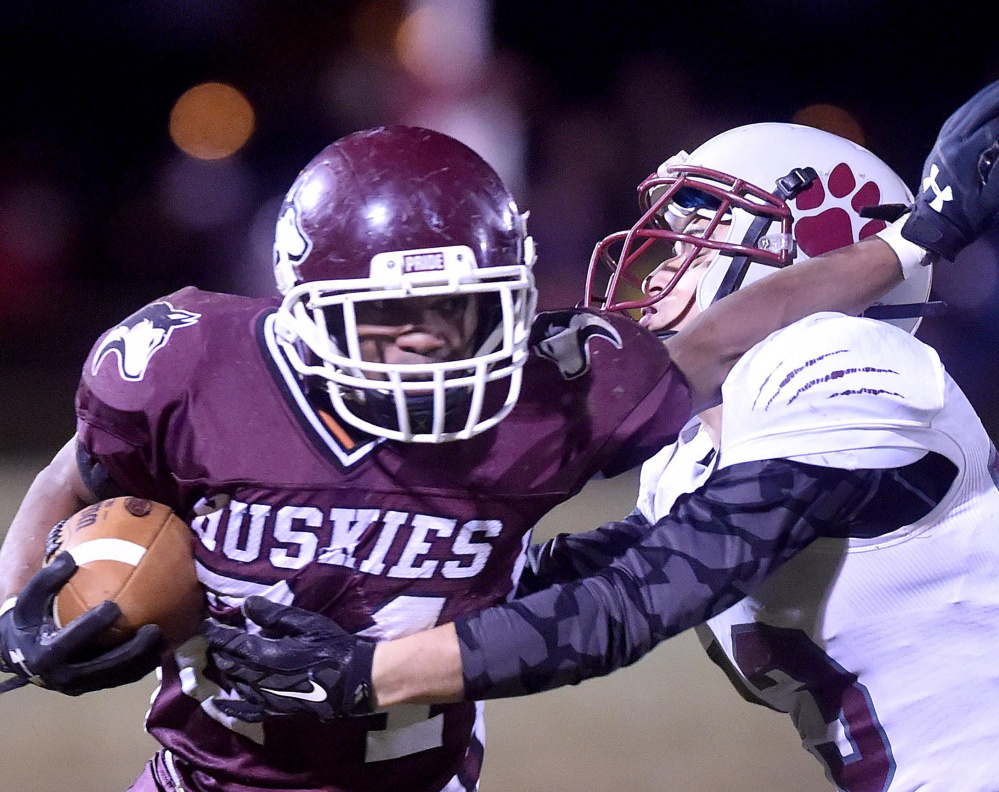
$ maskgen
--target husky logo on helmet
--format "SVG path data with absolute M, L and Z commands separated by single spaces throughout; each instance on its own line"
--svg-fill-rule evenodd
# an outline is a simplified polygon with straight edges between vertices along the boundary
M 196 324 L 201 314 L 174 308 L 169 302 L 156 302 L 145 307 L 108 333 L 95 352 L 91 369 L 92 374 L 96 375 L 104 359 L 114 352 L 118 358 L 118 371 L 125 381 L 142 381 L 153 354 L 166 345 L 173 331 L 177 328 Z
M 579 377 L 590 370 L 590 341 L 598 336 L 605 339 L 618 349 L 622 348 L 622 340 L 616 328 L 604 319 L 589 313 L 566 311 L 541 314 L 535 325 L 532 335 L 532 350 L 538 355 L 555 363 L 564 379 L 571 380 Z
M 275 276 L 279 292 L 284 294 L 298 282 L 297 265 L 307 257 L 312 249 L 312 242 L 302 229 L 296 195 L 291 199 L 283 204 L 276 226 L 273 251 Z

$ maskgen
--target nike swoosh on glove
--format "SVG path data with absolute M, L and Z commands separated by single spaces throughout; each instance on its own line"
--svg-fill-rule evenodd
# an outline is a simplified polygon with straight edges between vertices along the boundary
M 258 722 L 271 717 L 305 714 L 325 722 L 352 715 L 370 714 L 374 710 L 371 678 L 374 648 L 373 642 L 353 636 L 327 617 L 296 607 L 279 605 L 257 596 L 246 598 L 243 607 L 244 617 L 262 629 L 258 635 L 209 619 L 205 627 L 210 656 L 226 681 L 241 699 L 215 699 L 213 703 L 224 714 L 249 722 Z
M 903 237 L 936 255 L 951 260 L 965 247 L 979 237 L 999 215 L 999 173 L 994 166 L 999 156 L 999 80 L 980 91 L 951 115 L 943 125 L 934 146 L 924 164 L 921 183 L 914 206 L 901 231 Z
M 0 692 L 31 683 L 72 696 L 131 683 L 143 678 L 158 666 L 165 643 L 160 628 L 154 625 L 144 625 L 127 641 L 107 650 L 94 640 L 120 618 L 121 611 L 115 603 L 107 601 L 81 615 L 63 628 L 57 627 L 51 614 L 51 601 L 78 568 L 70 553 L 61 553 L 51 564 L 35 573 L 14 603 L 0 614 L 0 671 L 16 674 L 16 678 L 3 683 Z

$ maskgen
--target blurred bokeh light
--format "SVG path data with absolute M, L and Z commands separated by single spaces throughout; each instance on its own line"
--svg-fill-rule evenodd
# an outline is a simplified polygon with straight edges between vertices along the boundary
M 420 124 L 451 134 L 478 151 L 509 184 L 538 244 L 539 305 L 553 309 L 578 302 L 589 255 L 598 239 L 635 221 L 637 184 L 665 159 L 732 126 L 760 121 L 798 121 L 847 136 L 878 154 L 914 188 L 938 127 L 956 105 L 999 73 L 988 26 L 959 13 L 934 18 L 934 60 L 949 67 L 938 71 L 915 61 L 911 44 L 926 33 L 918 13 L 900 15 L 888 0 L 826 4 L 763 1 L 657 5 L 634 0 L 549 0 L 355 0 L 320 4 L 311 0 L 70 4 L 53 16 L 44 4 L 15 0 L 0 4 L 0 61 L 7 75 L 0 130 L 0 390 L 59 420 L 0 422 L 0 450 L 58 446 L 73 427 L 72 399 L 80 364 L 97 335 L 138 307 L 186 285 L 251 294 L 274 294 L 270 249 L 278 204 L 300 169 L 327 144 L 357 129 L 392 123 Z M 938 291 L 953 306 L 948 316 L 925 322 L 921 332 L 975 393 L 992 393 L 999 379 L 979 364 L 981 340 L 999 334 L 999 310 L 993 310 L 999 244 L 993 237 L 937 271 Z M 754 42 L 778 43 L 767 56 Z M 991 399 L 976 404 L 990 419 Z M 27 64 L 22 52 L 46 53 Z
M 419 0 L 413 3 L 414 8 L 399 28 L 396 40 L 400 62 L 418 78 L 432 86 L 458 91 L 466 90 L 481 78 L 489 55 L 489 21 L 487 4 L 479 0 Z
M 239 90 L 230 85 L 216 82 L 206 82 L 189 89 L 180 96 L 171 111 L 169 122 L 169 133 L 176 146 L 193 158 L 205 160 L 216 160 L 231 157 L 246 144 L 254 130 L 255 118 L 251 104 Z
M 796 112 L 792 117 L 793 122 L 813 127 L 841 136 L 862 146 L 866 146 L 866 137 L 860 124 L 847 110 L 831 104 L 820 103 L 808 105 Z

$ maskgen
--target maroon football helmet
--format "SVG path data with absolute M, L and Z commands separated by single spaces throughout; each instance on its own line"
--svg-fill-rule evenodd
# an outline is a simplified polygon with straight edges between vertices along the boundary
M 445 134 L 421 128 L 394 126 L 355 132 L 328 146 L 303 169 L 287 194 L 277 225 L 274 252 L 276 282 L 284 298 L 279 314 L 279 328 L 289 358 L 300 374 L 325 379 L 335 411 L 346 422 L 372 434 L 405 441 L 428 442 L 463 439 L 492 427 L 508 413 L 517 399 L 536 297 L 532 271 L 534 246 L 513 197 L 493 169 L 476 152 Z M 479 319 L 475 352 L 468 358 L 435 363 L 396 365 L 364 361 L 360 352 L 355 307 L 359 301 L 479 294 Z M 498 406 L 483 397 L 488 384 L 507 389 Z

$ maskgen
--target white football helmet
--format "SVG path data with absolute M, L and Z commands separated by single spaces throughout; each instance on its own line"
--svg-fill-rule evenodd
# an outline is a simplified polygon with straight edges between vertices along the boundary
M 697 285 L 696 304 L 702 310 L 716 300 L 778 269 L 853 243 L 885 229 L 886 220 L 861 216 L 862 209 L 884 204 L 911 205 L 913 198 L 907 186 L 884 162 L 860 145 L 819 129 L 788 123 L 759 123 L 736 128 L 715 136 L 689 154 L 682 152 L 666 161 L 639 186 L 639 201 L 644 213 L 631 229 L 606 236 L 594 249 L 587 278 L 585 304 L 607 310 L 631 310 L 651 305 L 667 295 L 693 261 L 707 248 L 717 251 Z M 896 308 L 895 313 L 912 314 L 889 320 L 912 333 L 920 322 L 920 309 L 929 297 L 933 269 L 926 265 L 882 298 L 878 305 L 913 306 L 911 310 Z M 661 262 L 675 255 L 678 250 L 687 254 L 665 290 L 650 297 L 641 293 L 642 280 Z M 693 213 L 709 222 L 701 237 L 683 233 Z M 730 223 L 728 233 L 716 239 L 708 239 L 720 223 Z
M 274 252 L 275 276 L 284 299 L 277 315 L 278 336 L 291 364 L 301 375 L 324 384 L 336 414 L 348 424 L 373 435 L 408 442 L 439 442 L 468 438 L 495 426 L 513 407 L 518 397 L 536 299 L 533 275 L 534 248 L 525 226 L 526 218 L 494 170 L 471 149 L 445 134 L 417 127 L 393 126 L 354 133 L 328 146 L 304 168 L 287 194 L 277 225 Z M 363 359 L 355 307 L 365 301 L 390 301 L 449 295 L 475 296 L 478 320 L 473 353 L 466 357 L 426 363 L 391 364 Z

